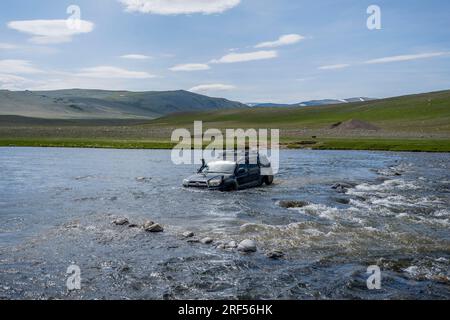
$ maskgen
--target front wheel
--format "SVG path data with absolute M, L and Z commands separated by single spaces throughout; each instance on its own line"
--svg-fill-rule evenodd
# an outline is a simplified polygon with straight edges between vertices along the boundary
M 270 175 L 272 176 L 266 176 L 264 179 L 264 183 L 269 186 L 270 185 L 272 184 L 274 180 L 274 176 Z

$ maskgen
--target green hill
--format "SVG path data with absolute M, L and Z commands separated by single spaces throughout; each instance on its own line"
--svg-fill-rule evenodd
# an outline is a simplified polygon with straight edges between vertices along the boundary
M 82 100 L 90 108 L 94 108 L 92 101 L 108 101 L 108 105 L 119 104 L 121 108 L 112 108 L 118 112 L 101 119 L 102 112 L 95 112 L 96 117 L 84 118 L 39 119 L 16 116 L 0 116 L 0 146 L 98 147 L 113 148 L 171 148 L 175 144 L 170 141 L 172 130 L 176 128 L 191 128 L 195 120 L 202 120 L 205 128 L 268 128 L 281 129 L 281 145 L 288 148 L 335 149 L 410 151 L 450 152 L 450 91 L 444 91 L 363 102 L 348 103 L 328 106 L 276 108 L 250 108 L 220 100 L 215 100 L 216 104 L 206 97 L 188 94 L 188 103 L 182 102 L 187 93 L 171 94 L 153 94 L 97 91 L 88 93 L 89 98 L 85 98 L 81 93 L 71 90 L 50 95 L 45 93 L 47 99 L 61 99 L 63 104 L 76 101 L 78 107 Z M 135 110 L 141 107 L 150 110 L 147 106 L 154 97 L 159 101 L 177 101 L 177 104 L 186 106 L 200 99 L 203 103 L 187 108 L 170 107 L 151 109 L 160 114 L 170 111 L 180 112 L 152 120 L 137 118 Z M 119 118 L 124 110 L 133 110 L 132 116 Z M 34 97 L 41 93 L 21 93 Z M 188 109 L 195 112 L 184 112 Z
M 237 110 L 225 110 L 210 112 L 203 112 L 171 115 L 152 121 L 152 125 L 175 126 L 187 126 L 195 120 L 202 120 L 207 126 L 220 128 L 231 127 L 255 127 L 289 129 L 303 128 L 308 129 L 324 129 L 329 128 L 334 124 L 354 119 L 365 121 L 377 126 L 383 130 L 402 132 L 411 132 L 450 133 L 450 91 L 445 91 L 413 95 L 377 100 L 317 107 L 263 108 L 253 108 Z

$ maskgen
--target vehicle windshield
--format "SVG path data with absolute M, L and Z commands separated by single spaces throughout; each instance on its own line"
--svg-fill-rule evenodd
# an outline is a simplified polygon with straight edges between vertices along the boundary
M 221 173 L 230 174 L 234 173 L 236 166 L 236 164 L 231 162 L 212 162 L 207 165 L 202 171 L 202 173 Z

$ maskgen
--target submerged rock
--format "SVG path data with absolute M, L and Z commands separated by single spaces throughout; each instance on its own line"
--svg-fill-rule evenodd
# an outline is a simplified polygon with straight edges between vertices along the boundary
M 159 232 L 163 232 L 164 230 L 164 229 L 161 225 L 156 223 L 157 224 L 154 224 L 145 228 L 145 231 L 155 233 Z
M 256 252 L 257 250 L 256 242 L 252 240 L 246 239 L 247 240 L 243 240 L 240 244 L 239 242 L 238 248 L 237 246 L 238 251 L 245 252 Z
M 340 182 L 342 183 L 335 183 L 331 188 L 335 190 L 340 193 L 346 193 L 348 190 L 349 189 L 353 188 L 357 185 L 353 183 Z
M 113 221 L 113 224 L 121 226 L 129 224 L 129 220 L 127 218 L 121 217 L 123 218 L 117 218 L 117 219 Z
M 286 200 L 285 200 L 283 200 L 279 202 L 279 206 L 283 208 L 301 208 L 309 205 L 309 203 L 305 201 Z
M 213 243 L 213 239 L 209 237 L 206 237 L 201 240 L 199 241 L 203 244 L 209 244 Z
M 341 204 L 348 205 L 350 203 L 350 199 L 348 198 L 334 198 L 334 201 Z
M 276 260 L 276 259 L 280 259 L 284 257 L 284 253 L 282 251 L 278 250 L 272 250 L 274 251 L 270 251 L 266 253 L 266 255 L 268 258 Z

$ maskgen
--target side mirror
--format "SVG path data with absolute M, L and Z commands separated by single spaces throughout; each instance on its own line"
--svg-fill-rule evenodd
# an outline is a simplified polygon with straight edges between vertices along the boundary
M 248 171 L 244 168 L 239 168 L 237 172 L 238 175 L 241 175 L 246 173 Z

